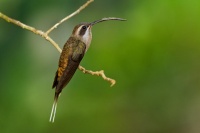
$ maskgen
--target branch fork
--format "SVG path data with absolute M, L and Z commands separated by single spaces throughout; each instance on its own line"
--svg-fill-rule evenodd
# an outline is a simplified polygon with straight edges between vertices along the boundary
M 12 23 L 22 28 L 30 31 L 38 35 L 39 35 L 44 38 L 48 41 L 61 53 L 62 51 L 60 47 L 58 45 L 49 35 L 51 32 L 61 24 L 67 20 L 81 12 L 82 10 L 86 8 L 89 4 L 93 2 L 95 0 L 89 0 L 79 8 L 76 11 L 69 15 L 64 18 L 57 23 L 48 30 L 45 32 L 42 31 L 30 26 L 23 23 L 17 20 L 11 18 L 7 16 L 0 12 L 0 18 L 1 18 L 7 21 L 8 22 Z M 110 82 L 112 88 L 113 84 L 114 86 L 116 82 L 115 80 L 110 78 L 106 76 L 103 70 L 97 71 L 86 70 L 83 66 L 79 65 L 78 69 L 84 73 L 87 74 L 89 74 L 102 77 L 104 80 Z

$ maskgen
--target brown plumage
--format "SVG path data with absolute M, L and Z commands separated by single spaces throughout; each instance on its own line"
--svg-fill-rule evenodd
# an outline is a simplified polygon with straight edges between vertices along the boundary
M 50 117 L 50 121 L 53 122 L 54 122 L 56 111 L 57 104 L 58 98 L 63 89 L 69 82 L 73 76 L 77 69 L 84 55 L 88 49 L 90 45 L 92 38 L 92 34 L 91 29 L 94 24 L 104 21 L 111 20 L 123 20 L 125 19 L 115 18 L 103 18 L 103 19 L 95 21 L 91 23 L 83 23 L 76 25 L 72 33 L 72 34 L 65 44 L 63 48 L 62 52 L 60 56 L 59 63 L 54 80 L 52 88 L 55 88 L 55 92 L 54 101 Z
M 75 39 L 74 37 L 70 37 L 69 39 L 64 46 L 64 47 L 61 54 L 59 62 L 59 66 L 55 76 L 52 88 L 55 88 L 54 105 L 54 114 L 51 114 L 52 120 L 50 118 L 50 121 L 54 121 L 55 114 L 56 112 L 57 101 L 59 96 L 62 91 L 62 90 L 68 83 L 71 79 L 78 67 L 85 53 L 86 48 L 86 44 L 85 44 L 80 40 Z
M 63 87 L 69 82 L 76 70 L 79 65 L 79 64 L 83 57 L 85 52 L 86 46 L 87 45 L 82 42 L 83 41 L 77 40 L 73 37 L 70 37 L 69 39 L 64 46 L 64 47 L 59 60 L 59 66 L 55 76 L 52 88 L 56 87 L 56 93 L 61 93 Z

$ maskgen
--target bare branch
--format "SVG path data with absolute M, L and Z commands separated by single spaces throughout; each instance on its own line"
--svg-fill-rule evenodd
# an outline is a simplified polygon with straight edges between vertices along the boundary
M 34 27 L 29 26 L 20 22 L 20 21 L 13 19 L 7 16 L 0 12 L 0 17 L 7 21 L 8 22 L 12 23 L 22 28 L 30 31 L 36 34 L 41 36 L 51 43 L 57 50 L 61 53 L 62 50 L 60 48 L 57 43 L 42 31 L 34 28 Z
M 80 66 L 79 67 L 79 71 L 80 69 L 83 73 L 88 74 L 99 76 L 100 76 L 105 80 L 111 83 L 111 87 L 110 85 L 111 88 L 114 84 L 115 86 L 116 81 L 113 79 L 106 77 L 104 71 L 102 70 L 98 71 L 94 71 L 96 72 L 90 70 L 86 70 L 84 67 Z
M 48 35 L 49 33 L 59 25 L 68 19 L 72 17 L 77 14 L 86 7 L 92 2 L 95 0 L 90 0 L 86 2 L 86 3 L 73 13 L 68 16 L 60 21 L 60 22 L 56 24 L 46 32 L 44 32 L 35 28 L 25 24 L 17 20 L 11 18 L 7 16 L 0 12 L 0 18 L 1 18 L 7 21 L 8 22 L 12 23 L 22 28 L 30 31 L 36 34 L 41 36 L 51 43 L 61 54 L 62 50 L 61 49 L 55 41 L 49 36 Z M 79 65 L 79 70 L 83 72 L 84 73 L 93 75 L 98 76 L 100 76 L 105 80 L 111 83 L 111 87 L 117 82 L 113 79 L 106 77 L 103 70 L 99 71 L 96 71 L 94 72 L 90 70 L 87 70 L 83 67 Z
M 89 0 L 77 10 L 71 14 L 67 16 L 61 20 L 52 27 L 46 32 L 47 35 L 53 30 L 56 28 L 62 23 L 72 17 L 76 15 L 89 5 L 90 3 L 94 1 L 95 0 Z

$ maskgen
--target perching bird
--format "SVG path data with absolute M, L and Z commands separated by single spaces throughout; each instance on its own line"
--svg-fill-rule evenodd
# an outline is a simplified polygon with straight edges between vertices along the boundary
M 72 34 L 65 44 L 62 51 L 61 56 L 60 54 L 59 64 L 54 80 L 52 88 L 55 88 L 55 92 L 54 101 L 50 117 L 50 122 L 54 122 L 56 111 L 57 104 L 58 98 L 64 87 L 68 84 L 78 67 L 84 55 L 88 49 L 90 45 L 92 38 L 92 34 L 91 30 L 92 26 L 100 22 L 110 20 L 117 20 L 124 21 L 125 19 L 111 17 L 109 18 L 103 18 L 99 20 L 89 23 L 81 23 L 75 26 L 73 30 Z

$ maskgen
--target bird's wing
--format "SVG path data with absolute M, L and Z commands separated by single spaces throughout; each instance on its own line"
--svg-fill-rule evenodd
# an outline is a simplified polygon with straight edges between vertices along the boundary
M 56 87 L 57 86 L 60 79 L 63 74 L 64 71 L 68 64 L 68 55 L 70 55 L 71 45 L 69 45 L 75 41 L 75 39 L 71 38 L 70 37 L 64 46 L 59 59 L 59 65 L 57 70 L 55 76 L 52 88 Z
M 78 67 L 83 57 L 85 52 L 86 46 L 82 41 L 77 40 L 75 40 L 79 42 L 75 42 L 74 41 L 75 45 L 70 45 L 69 49 L 71 50 L 68 50 L 73 52 L 69 52 L 67 65 L 61 77 L 60 78 L 56 87 L 56 92 L 59 93 L 62 91 L 62 90 L 68 83 L 71 79 Z

